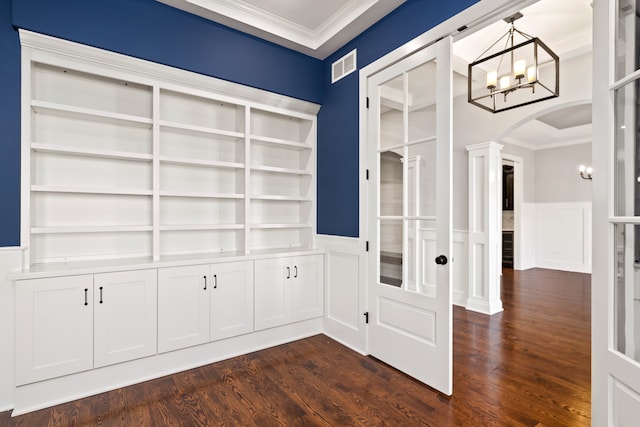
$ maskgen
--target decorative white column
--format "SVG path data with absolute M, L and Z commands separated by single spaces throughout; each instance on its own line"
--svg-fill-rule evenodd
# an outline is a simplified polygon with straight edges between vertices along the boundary
M 468 273 L 469 281 L 467 309 L 491 315 L 502 311 L 503 307 L 500 295 L 501 245 L 501 175 L 502 171 L 501 158 L 502 145 L 494 142 L 490 142 L 467 146 L 469 165 L 469 268 Z

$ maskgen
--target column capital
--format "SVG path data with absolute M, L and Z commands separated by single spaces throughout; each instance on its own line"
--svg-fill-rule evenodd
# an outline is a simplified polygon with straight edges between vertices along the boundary
M 466 147 L 467 151 L 471 151 L 485 149 L 493 149 L 498 151 L 502 150 L 504 146 L 501 144 L 491 141 L 487 142 L 468 145 Z

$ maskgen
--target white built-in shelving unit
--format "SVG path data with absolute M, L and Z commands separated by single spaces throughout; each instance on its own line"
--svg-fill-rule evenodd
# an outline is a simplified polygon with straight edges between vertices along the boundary
M 107 259 L 150 259 L 155 261 L 174 256 L 212 254 L 247 254 L 271 251 L 313 248 L 315 228 L 315 175 L 316 105 L 217 80 L 178 71 L 163 74 L 133 61 L 102 67 L 90 58 L 37 52 L 23 59 L 23 93 L 27 100 L 23 108 L 23 182 L 22 241 L 29 265 Z M 21 34 L 28 45 L 31 35 Z
M 11 275 L 16 284 L 16 379 L 14 415 L 201 365 L 321 332 L 324 309 L 324 260 L 322 251 L 315 248 L 315 158 L 317 105 L 311 103 L 21 30 L 22 58 L 22 144 L 21 243 L 25 250 L 24 269 Z

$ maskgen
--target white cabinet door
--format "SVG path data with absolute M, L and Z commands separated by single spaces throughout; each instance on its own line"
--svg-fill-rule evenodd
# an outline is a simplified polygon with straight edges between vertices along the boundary
M 255 260 L 255 288 L 254 292 L 255 298 L 255 312 L 254 316 L 255 330 L 260 330 L 282 325 L 290 322 L 291 310 L 290 311 L 291 301 L 290 286 L 287 284 L 291 277 L 291 268 L 289 265 L 290 258 L 277 258 L 277 259 Z
M 158 352 L 165 352 L 200 344 L 208 342 L 210 333 L 210 306 L 209 289 L 213 284 L 212 278 L 209 274 L 209 265 L 190 266 L 169 268 L 159 268 L 158 273 Z
M 299 321 L 321 316 L 323 312 L 323 259 L 321 255 L 281 258 L 255 261 L 255 329 L 259 330 L 282 325 L 292 322 Z
M 16 281 L 16 384 L 20 385 L 90 369 L 93 363 L 93 275 L 89 275 L 25 280 Z
M 210 339 L 213 341 L 252 332 L 253 328 L 253 261 L 217 264 L 211 265 L 211 283 L 210 292 L 211 296 L 210 333 Z
M 99 367 L 156 354 L 157 332 L 157 269 L 148 270 L 130 271 L 98 274 L 94 275 L 94 367 Z
M 323 303 L 323 259 L 322 255 L 316 255 L 314 256 L 304 256 L 292 258 L 290 263 L 292 267 L 291 288 L 291 321 L 299 321 L 321 316 L 324 310 Z

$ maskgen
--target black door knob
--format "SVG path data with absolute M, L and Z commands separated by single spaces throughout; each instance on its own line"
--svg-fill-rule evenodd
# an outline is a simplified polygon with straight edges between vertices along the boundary
M 435 258 L 435 263 L 439 265 L 446 265 L 448 261 L 446 256 L 445 255 L 441 255 Z

